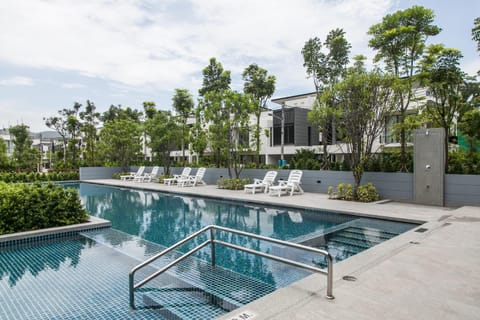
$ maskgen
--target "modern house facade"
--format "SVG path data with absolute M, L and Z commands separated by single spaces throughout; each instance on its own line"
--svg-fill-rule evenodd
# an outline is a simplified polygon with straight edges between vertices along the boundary
M 52 166 L 52 152 L 54 152 L 56 148 L 61 149 L 62 147 L 62 140 L 60 136 L 57 132 L 53 131 L 45 131 L 36 133 L 30 132 L 29 135 L 32 141 L 32 147 L 33 147 L 39 150 L 40 154 L 38 161 L 37 169 L 40 171 L 48 169 Z M 12 156 L 14 151 L 15 145 L 14 139 L 10 133 L 9 130 L 4 128 L 5 129 L 0 129 L 0 137 L 5 143 L 7 147 L 7 156 L 10 157 Z
M 300 149 L 309 149 L 320 155 L 323 153 L 323 139 L 326 139 L 327 149 L 328 153 L 334 161 L 342 161 L 348 153 L 347 145 L 341 140 L 336 131 L 334 123 L 331 123 L 326 133 L 319 132 L 318 128 L 308 122 L 308 112 L 313 108 L 316 98 L 316 92 L 312 92 L 303 94 L 272 99 L 271 101 L 281 107 L 273 111 L 273 116 L 271 120 L 273 124 L 270 128 L 273 139 L 262 145 L 261 154 L 269 155 L 266 158 L 266 164 L 273 164 L 282 157 L 281 146 L 281 127 L 282 111 L 284 116 L 284 139 L 283 156 L 287 161 Z M 391 148 L 398 148 L 400 145 L 393 132 L 393 125 L 400 122 L 400 113 L 396 111 L 389 116 L 385 121 L 383 130 L 373 146 L 373 152 L 379 152 Z M 428 102 L 430 95 L 428 89 L 421 87 L 417 87 L 414 92 L 413 96 L 410 100 L 407 110 L 407 115 L 412 115 L 418 113 L 422 105 Z M 407 146 L 412 146 L 412 140 L 410 136 L 407 137 Z M 455 132 L 457 128 L 453 128 Z

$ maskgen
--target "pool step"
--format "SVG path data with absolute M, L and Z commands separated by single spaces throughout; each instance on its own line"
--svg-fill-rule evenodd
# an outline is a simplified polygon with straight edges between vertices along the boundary
M 324 235 L 312 246 L 322 249 L 327 250 L 332 256 L 335 262 L 343 260 L 370 248 L 382 242 L 390 239 L 398 235 L 397 233 L 389 232 L 368 228 L 350 226 L 346 228 L 341 229 L 329 234 Z M 317 258 L 312 260 L 313 263 L 320 267 L 324 268 L 327 266 L 325 258 Z
M 390 232 L 386 232 L 367 228 L 353 227 L 349 227 L 333 233 L 326 236 L 327 241 L 331 241 L 340 244 L 352 247 L 353 248 L 358 248 L 362 251 L 372 247 L 397 235 L 397 234 Z
M 208 262 L 192 256 L 182 261 L 143 287 L 135 290 L 136 303 L 138 307 L 143 308 L 141 300 L 142 294 L 148 294 L 142 300 L 149 299 L 164 309 L 169 309 L 162 297 L 171 295 L 179 297 L 174 300 L 179 301 L 184 298 L 188 301 L 194 301 L 199 304 L 198 308 L 213 308 L 214 312 L 218 308 L 223 309 L 236 308 L 251 302 L 272 292 L 276 289 L 275 283 L 272 284 L 240 274 L 218 266 L 214 267 Z M 165 249 L 161 246 L 131 235 L 112 229 L 82 233 L 82 235 L 124 254 L 136 259 L 140 262 Z M 137 274 L 136 278 L 137 282 L 170 262 L 175 258 L 179 256 L 179 252 L 173 252 L 151 264 L 148 268 L 153 270 L 145 270 L 146 274 Z M 205 301 L 215 301 L 219 305 L 203 306 Z
M 241 306 L 235 305 L 217 296 L 215 296 L 199 288 L 191 287 L 182 287 L 178 288 L 172 287 L 165 287 L 163 288 L 144 288 L 143 301 L 146 307 L 154 309 L 165 318 L 170 319 L 192 319 L 196 318 L 209 319 L 213 319 L 229 312 Z

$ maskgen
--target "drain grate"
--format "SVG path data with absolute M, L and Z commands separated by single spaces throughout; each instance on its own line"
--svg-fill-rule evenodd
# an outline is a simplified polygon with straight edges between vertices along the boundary
M 355 276 L 347 275 L 345 276 L 343 276 L 342 279 L 346 281 L 350 281 L 352 282 L 357 281 L 357 278 Z
M 415 230 L 415 232 L 422 233 L 423 233 L 429 230 L 426 228 L 419 228 Z

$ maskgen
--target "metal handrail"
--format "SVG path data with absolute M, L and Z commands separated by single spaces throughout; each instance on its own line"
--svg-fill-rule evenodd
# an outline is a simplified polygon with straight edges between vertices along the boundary
M 201 229 L 154 256 L 146 260 L 133 268 L 129 274 L 129 293 L 130 307 L 135 310 L 134 295 L 134 290 L 144 285 L 170 268 L 199 250 L 211 243 L 211 260 L 212 266 L 215 266 L 215 246 L 216 244 L 257 255 L 290 265 L 327 275 L 327 288 L 326 299 L 334 299 L 333 292 L 333 261 L 332 257 L 327 251 L 298 244 L 280 240 L 215 225 L 210 225 Z M 312 252 L 320 254 L 325 256 L 327 260 L 327 271 L 309 265 L 256 250 L 243 247 L 219 240 L 215 240 L 215 230 L 222 231 L 265 241 L 285 246 Z M 193 249 L 182 255 L 162 268 L 136 284 L 134 282 L 135 273 L 139 270 L 168 253 L 202 234 L 207 231 L 210 231 L 210 238 Z

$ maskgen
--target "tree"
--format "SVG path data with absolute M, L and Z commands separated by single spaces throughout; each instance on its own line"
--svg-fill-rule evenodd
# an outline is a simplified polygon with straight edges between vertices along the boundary
M 256 125 L 254 129 L 256 164 L 257 169 L 260 164 L 260 117 L 262 111 L 266 110 L 266 103 L 273 94 L 275 90 L 275 76 L 271 75 L 268 75 L 268 71 L 255 64 L 251 64 L 242 72 L 242 77 L 245 82 L 244 85 L 244 93 L 251 94 L 256 103 L 254 111 L 256 118 Z
M 30 136 L 28 131 L 29 127 L 23 124 L 15 126 L 9 128 L 9 132 L 12 136 L 12 140 L 14 144 L 13 159 L 16 164 L 17 168 L 22 169 L 34 169 L 36 165 L 38 157 L 38 150 L 31 147 L 33 142 Z
M 0 137 L 0 169 L 4 169 L 8 167 L 8 159 L 7 150 L 7 146 L 4 140 Z
M 131 109 L 130 107 L 124 108 L 120 105 L 116 106 L 115 105 L 111 105 L 108 110 L 103 113 L 100 118 L 100 120 L 106 123 L 107 122 L 116 120 L 121 119 L 129 119 L 135 122 L 140 123 L 140 120 L 142 116 L 142 112 L 135 109 Z
M 63 155 L 63 164 L 66 165 L 67 148 L 68 138 L 67 121 L 63 116 L 62 111 L 58 111 L 61 116 L 54 116 L 49 118 L 45 118 L 43 119 L 45 122 L 46 126 L 54 130 L 60 135 L 62 139 Z
M 309 114 L 309 120 L 312 124 L 317 126 L 322 134 L 323 156 L 322 169 L 329 169 L 328 152 L 327 148 L 329 141 L 336 144 L 336 132 L 335 125 L 329 111 L 335 107 L 336 100 L 333 96 L 331 101 L 326 101 L 319 103 L 320 97 L 324 90 L 331 88 L 345 75 L 347 65 L 349 61 L 348 57 L 351 46 L 345 38 L 345 32 L 341 29 L 334 29 L 329 32 L 324 43 L 317 37 L 309 39 L 305 44 L 302 50 L 304 61 L 303 65 L 306 69 L 307 75 L 313 79 L 317 95 L 316 101 L 312 110 Z M 328 51 L 326 54 L 322 52 L 322 46 L 326 47 Z
M 472 40 L 476 41 L 477 43 L 477 51 L 480 51 L 480 17 L 478 17 L 474 19 L 474 26 L 472 29 Z
M 459 123 L 459 128 L 463 134 L 465 134 L 468 138 L 468 142 L 470 146 L 469 153 L 474 153 L 477 149 L 477 148 L 480 143 L 480 109 L 476 108 L 478 109 L 473 109 L 466 112 Z
M 151 148 L 154 155 L 160 158 L 164 167 L 165 174 L 169 174 L 171 161 L 170 160 L 170 152 L 174 150 L 178 147 L 178 143 L 182 140 L 182 130 L 177 124 L 175 117 L 173 117 L 169 111 L 158 110 L 154 113 L 150 114 L 150 117 L 146 119 L 144 126 L 146 134 L 151 138 L 147 144 Z
M 70 164 L 73 168 L 78 167 L 79 153 L 78 151 L 80 147 L 80 132 L 81 124 L 79 118 L 79 111 L 82 106 L 79 102 L 75 102 L 73 107 L 70 109 L 63 109 L 63 112 L 66 117 L 66 126 L 69 137 L 68 141 L 68 149 L 70 153 L 71 157 Z
M 480 17 L 478 17 L 474 19 L 474 26 L 472 29 L 472 40 L 476 41 L 477 43 L 477 51 L 479 51 L 480 53 Z M 480 69 L 477 73 L 480 75 Z
M 97 132 L 97 126 L 99 125 L 99 121 L 100 113 L 96 112 L 96 107 L 93 102 L 87 100 L 85 108 L 85 111 L 80 112 L 79 116 L 83 122 L 81 125 L 81 131 L 83 132 L 84 138 L 86 144 L 85 151 L 85 159 L 88 165 L 92 166 L 96 165 L 96 142 L 98 137 Z
M 194 107 L 194 102 L 192 96 L 187 89 L 175 89 L 175 94 L 172 99 L 174 109 L 179 117 L 180 121 L 181 129 L 182 133 L 181 138 L 181 142 L 182 158 L 183 166 L 185 166 L 185 142 L 189 138 L 185 136 L 190 132 L 186 130 L 186 124 L 188 119 L 191 115 Z
M 393 98 L 393 92 L 392 88 L 393 78 L 377 69 L 367 72 L 361 62 L 365 58 L 356 56 L 357 62 L 354 67 L 350 68 L 344 79 L 331 88 L 326 89 L 321 98 L 321 102 L 330 101 L 334 96 L 337 101 L 336 105 L 335 116 L 339 121 L 339 129 L 343 135 L 346 143 L 347 152 L 350 156 L 350 162 L 355 182 L 354 189 L 354 195 L 356 198 L 356 191 L 361 181 L 366 166 L 370 160 L 373 153 L 373 144 L 382 131 L 385 118 L 394 109 Z
M 78 117 L 79 115 L 79 111 L 82 105 L 76 101 L 71 109 L 65 108 L 58 111 L 59 116 L 55 116 L 48 118 L 44 118 L 46 126 L 53 129 L 62 137 L 63 145 L 63 161 L 64 165 L 67 165 L 67 158 L 69 158 L 71 167 L 78 167 L 78 161 L 79 137 L 81 125 Z
M 216 58 L 212 57 L 209 62 L 209 65 L 202 70 L 203 78 L 202 88 L 199 89 L 199 94 L 203 97 L 207 93 L 212 91 L 217 92 L 222 92 L 226 90 L 230 89 L 231 78 L 230 75 L 230 71 L 224 70 L 222 64 L 216 61 Z
M 451 135 L 451 128 L 455 119 L 463 112 L 466 106 L 463 102 L 461 89 L 464 84 L 465 74 L 461 70 L 459 66 L 462 56 L 459 50 L 444 47 L 443 45 L 430 45 L 421 62 L 421 82 L 430 92 L 430 98 L 425 105 L 425 111 L 433 121 L 435 125 L 442 127 L 445 131 L 445 138 L 444 143 L 447 154 L 445 158 L 445 168 L 448 168 L 448 139 Z
M 217 167 L 221 167 L 222 163 L 225 159 L 225 155 L 221 151 L 224 147 L 227 137 L 225 131 L 225 122 L 228 121 L 229 114 L 225 112 L 224 103 L 224 92 L 230 89 L 230 71 L 224 70 L 221 63 L 217 62 L 215 58 L 211 58 L 208 66 L 203 69 L 203 85 L 199 92 L 200 96 L 197 112 L 197 119 L 201 122 L 209 123 L 207 136 L 210 146 L 213 152 L 213 157 Z
M 112 164 L 118 164 L 125 172 L 131 161 L 137 158 L 141 150 L 140 136 L 141 136 L 140 124 L 131 119 L 125 118 L 117 118 L 119 119 L 106 121 L 101 131 L 99 137 L 100 139 L 98 149 L 103 161 Z
M 225 114 L 230 115 L 223 124 L 222 132 L 225 132 L 227 140 L 224 147 L 223 153 L 227 155 L 227 167 L 229 171 L 229 177 L 233 178 L 232 169 L 235 176 L 238 179 L 245 163 L 245 156 L 250 151 L 249 132 L 250 131 L 249 124 L 250 115 L 256 107 L 256 100 L 254 103 L 250 95 L 244 94 L 234 91 L 229 90 L 225 92 L 225 102 L 224 104 Z
M 213 154 L 213 160 L 218 168 L 227 166 L 226 159 L 227 154 L 223 152 L 228 142 L 228 127 L 229 115 L 225 107 L 224 101 L 225 97 L 225 92 L 219 92 L 211 91 L 206 93 L 202 99 L 200 99 L 198 104 L 200 119 L 200 123 L 205 123 L 207 140 Z
M 201 118 L 196 109 L 195 116 L 197 120 L 196 120 L 191 130 L 191 138 L 192 136 L 191 143 L 192 149 L 197 155 L 197 163 L 199 162 L 199 158 L 202 158 L 206 149 L 208 145 L 208 141 L 207 132 L 205 126 L 205 124 L 200 121 Z
M 432 10 L 419 6 L 413 6 L 413 7 L 390 14 L 386 15 L 381 22 L 370 27 L 368 34 L 372 36 L 369 42 L 369 46 L 378 52 L 375 57 L 375 62 L 382 61 L 386 64 L 387 70 L 393 72 L 396 78 L 395 92 L 397 108 L 400 114 L 400 138 L 401 164 L 400 171 L 405 172 L 407 159 L 406 152 L 406 130 L 402 127 L 405 121 L 410 103 L 414 98 L 414 85 L 418 80 L 415 74 L 419 60 L 422 56 L 427 38 L 438 34 L 442 30 L 433 24 L 434 14 Z
M 143 104 L 145 114 L 145 118 L 148 119 L 153 118 L 157 111 L 155 102 L 150 102 L 145 101 Z

